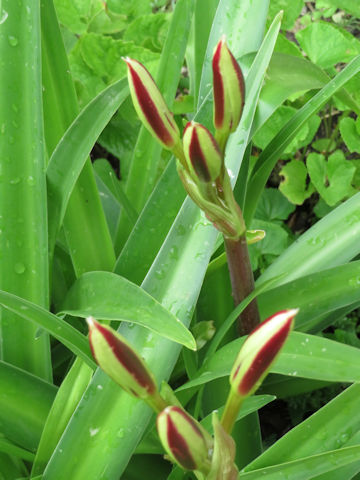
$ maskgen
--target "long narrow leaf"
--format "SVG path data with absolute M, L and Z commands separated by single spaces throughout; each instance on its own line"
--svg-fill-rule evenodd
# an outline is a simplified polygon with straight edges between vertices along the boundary
M 31 302 L 4 291 L 0 291 L 0 304 L 8 310 L 46 331 L 66 346 L 76 355 L 80 357 L 92 368 L 96 367 L 91 354 L 87 338 L 73 327 L 57 316 L 52 314 L 43 308 Z M 40 330 L 38 334 L 42 335 L 45 333 Z
M 53 248 L 61 224 L 63 220 L 68 202 L 77 180 L 83 168 L 89 154 L 100 134 L 128 94 L 127 80 L 123 79 L 108 87 L 83 109 L 65 133 L 52 154 L 47 169 L 48 203 L 49 231 L 50 243 Z
M 0 265 L 1 275 L 0 288 L 13 292 L 47 308 L 49 301 L 49 286 L 46 199 L 44 140 L 42 109 L 42 94 L 40 58 L 40 14 L 38 2 L 23 0 L 15 3 L 10 0 L 4 0 L 1 5 L 2 12 L 6 12 L 5 21 L 1 23 L 0 36 L 0 55 L 4 66 L 0 72 L 0 121 L 3 131 L 0 140 L 1 164 L 0 213 L 1 226 L 0 247 L 1 254 Z M 49 342 L 47 335 L 35 341 L 36 327 L 20 319 L 11 312 L 2 311 L 0 329 L 2 358 L 45 379 L 52 379 Z

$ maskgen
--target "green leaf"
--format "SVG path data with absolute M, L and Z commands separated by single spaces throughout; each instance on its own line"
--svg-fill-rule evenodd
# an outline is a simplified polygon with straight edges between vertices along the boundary
M 256 261 L 256 265 L 252 266 L 257 269 L 257 258 L 263 255 L 269 254 L 270 255 L 278 256 L 287 248 L 289 241 L 289 234 L 282 226 L 270 221 L 261 220 L 254 218 L 251 224 L 251 229 L 260 229 L 265 231 L 265 238 L 254 244 L 249 246 L 250 259 Z
M 58 317 L 39 306 L 24 299 L 0 290 L 0 304 L 7 309 L 15 313 L 24 319 L 34 323 L 49 333 L 70 349 L 76 355 L 80 357 L 92 368 L 96 367 L 95 363 L 92 358 L 88 341 L 84 335 Z
M 347 31 L 328 22 L 317 22 L 311 24 L 303 30 L 299 30 L 295 35 L 301 47 L 309 57 L 311 61 L 324 68 L 329 68 L 337 63 L 342 62 L 347 63 L 360 53 L 360 42 Z
M 315 189 L 311 183 L 307 183 L 307 177 L 308 173 L 305 164 L 299 160 L 293 159 L 280 169 L 280 175 L 284 177 L 279 186 L 280 192 L 291 202 L 296 205 L 301 205 L 307 198 L 311 196 Z
M 275 52 L 278 53 L 286 54 L 290 56 L 294 56 L 296 57 L 303 58 L 300 48 L 293 42 L 287 39 L 285 35 L 280 33 L 277 40 L 275 48 Z
M 300 309 L 296 317 L 296 328 L 307 331 L 308 325 L 312 325 L 315 319 L 325 314 L 354 303 L 358 300 L 358 292 L 360 281 L 360 261 L 355 261 L 348 264 L 342 265 L 324 270 L 313 274 L 307 275 L 275 288 L 266 291 L 260 294 L 258 298 L 258 303 L 262 318 L 266 318 L 275 312 L 284 309 L 296 307 Z
M 127 81 L 124 79 L 109 87 L 95 98 L 77 117 L 59 142 L 50 159 L 47 170 L 48 200 L 49 233 L 50 239 L 50 249 L 54 247 L 56 237 L 63 220 L 68 202 L 77 180 L 83 168 L 89 154 L 99 135 L 121 104 L 128 95 Z
M 328 339 L 297 332 L 292 332 L 289 337 L 279 356 L 271 368 L 271 372 L 285 375 L 326 381 L 350 383 L 360 381 L 360 350 Z M 180 391 L 204 384 L 217 378 L 228 376 L 238 353 L 245 340 L 244 336 L 229 343 L 216 352 L 201 368 L 196 377 L 179 388 Z
M 104 7 L 103 3 L 99 0 L 54 0 L 54 3 L 59 20 L 61 23 L 74 33 L 79 34 L 85 33 L 92 16 L 100 12 Z
M 273 138 L 293 116 L 297 111 L 295 108 L 287 106 L 280 106 L 271 116 L 260 129 L 253 138 L 253 141 L 255 145 L 263 149 L 268 145 Z M 311 141 L 316 132 L 320 122 L 319 118 L 316 116 L 310 118 L 306 124 L 305 122 L 293 140 L 289 144 L 284 151 L 284 154 L 289 154 L 295 152 L 304 145 L 305 142 Z
M 337 8 L 340 8 L 350 14 L 356 17 L 360 17 L 360 6 L 358 2 L 358 0 L 326 0 L 326 4 L 330 6 L 333 6 Z
M 42 100 L 40 23 L 40 5 L 30 0 L 22 0 L 16 4 L 8 0 L 1 2 L 1 12 L 2 18 L 0 40 L 0 56 L 6 68 L 0 69 L 0 122 L 2 134 L 0 138 L 1 161 L 0 216 L 1 229 L 0 246 L 0 268 L 1 272 L 0 288 L 24 297 L 45 307 L 49 306 L 49 274 L 46 199 L 45 157 Z M 49 338 L 45 335 L 35 340 L 36 327 L 20 319 L 12 313 L 2 310 L 0 325 L 1 349 L 1 358 L 48 380 L 52 378 Z
M 155 52 L 160 52 L 165 41 L 169 27 L 170 17 L 169 13 L 158 13 L 156 14 L 146 15 L 138 17 L 129 25 L 124 34 L 123 39 L 126 41 L 131 41 L 138 45 Z
M 135 2 L 132 0 L 107 0 L 107 5 L 110 10 L 114 12 L 119 14 L 123 14 L 127 15 L 131 19 L 137 17 L 141 15 L 150 14 L 152 6 L 148 0 L 138 0 Z
M 304 5 L 303 0 L 271 0 L 269 10 L 268 16 L 271 20 L 280 10 L 284 10 L 284 14 L 282 22 L 282 30 L 291 30 L 296 20 L 299 16 Z
M 317 475 L 332 471 L 342 466 L 357 462 L 360 452 L 360 446 L 354 446 L 331 451 L 325 453 L 304 458 L 291 462 L 278 465 L 274 465 L 263 469 L 259 469 L 252 472 L 241 474 L 241 478 L 245 480 L 257 480 L 260 478 L 267 480 L 277 480 L 283 478 L 289 480 L 311 480 Z
M 329 156 L 327 162 L 323 154 L 313 153 L 309 154 L 306 161 L 309 175 L 314 186 L 329 206 L 333 206 L 345 198 L 350 196 L 357 191 L 351 185 L 356 168 L 352 163 L 346 160 L 342 150 L 338 150 Z
M 0 360 L 0 382 L 1 386 L 0 405 L 0 418 L 1 432 L 10 441 L 21 447 L 35 453 L 48 414 L 56 393 L 57 387 L 27 372 Z
M 360 233 L 360 193 L 358 193 L 332 211 L 313 226 L 306 232 L 277 259 L 257 281 L 257 285 L 278 275 L 284 275 L 275 281 L 275 285 L 285 283 L 301 276 L 348 262 L 360 252 L 360 246 L 357 240 Z
M 273 465 L 300 459 L 309 455 L 330 451 L 347 445 L 350 440 L 358 433 L 360 425 L 360 411 L 358 407 L 358 401 L 360 389 L 360 385 L 353 385 L 332 400 L 310 417 L 294 428 L 286 434 L 266 451 L 245 468 L 246 471 L 251 471 Z
M 281 154 L 297 133 L 306 120 L 307 120 L 326 103 L 329 98 L 360 70 L 360 56 L 358 56 L 298 111 L 273 139 L 260 156 L 253 170 L 247 190 L 244 215 L 247 222 L 253 215 L 260 195 L 272 170 Z
M 353 119 L 348 117 L 340 120 L 339 124 L 341 136 L 345 143 L 350 153 L 360 153 L 360 134 L 357 127 L 359 123 Z
M 33 459 L 34 461 L 35 455 L 31 452 L 29 451 L 19 447 L 18 446 L 2 437 L 0 437 L 0 452 L 8 454 L 10 456 L 14 456 L 32 463 Z
M 141 288 L 116 274 L 107 272 L 90 272 L 82 275 L 74 284 L 69 291 L 60 314 L 68 314 L 74 316 L 86 317 L 91 315 L 98 319 L 124 321 L 143 326 L 162 336 L 186 346 L 191 349 L 196 350 L 196 342 L 187 328 L 172 314 Z M 157 278 L 161 278 L 160 271 Z

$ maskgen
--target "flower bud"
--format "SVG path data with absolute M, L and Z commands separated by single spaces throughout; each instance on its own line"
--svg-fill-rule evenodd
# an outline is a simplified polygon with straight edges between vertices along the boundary
M 210 464 L 209 451 L 211 454 L 212 440 L 210 436 L 196 420 L 179 407 L 175 406 L 169 406 L 160 413 L 157 418 L 157 428 L 160 440 L 164 448 L 172 460 L 185 470 L 196 470 L 206 473 L 210 468 Z
M 292 309 L 278 312 L 263 322 L 253 330 L 248 337 L 242 347 L 234 364 L 230 377 L 231 389 L 241 396 L 248 396 L 257 389 L 286 340 L 293 326 L 294 318 L 299 309 Z
M 217 45 L 214 52 L 212 65 L 213 71 L 214 116 L 214 125 L 216 129 L 227 134 L 235 131 L 240 121 L 243 109 L 245 96 L 245 85 L 243 76 L 240 68 L 236 60 L 229 49 L 223 36 Z
M 144 125 L 157 140 L 166 148 L 171 150 L 181 142 L 179 129 L 173 117 L 173 115 L 168 108 L 163 97 L 148 70 L 139 62 L 128 57 L 124 59 L 128 68 L 128 79 L 131 95 L 135 109 L 140 119 Z
M 146 399 L 157 392 L 156 385 L 153 376 L 139 356 L 126 341 L 122 336 L 109 327 L 96 322 L 94 318 L 90 317 L 86 319 L 89 327 L 89 340 L 92 353 L 95 360 L 102 370 L 119 385 L 129 393 L 139 398 Z
M 214 181 L 220 174 L 223 161 L 221 152 L 213 136 L 207 128 L 200 124 L 195 122 L 189 122 L 186 126 L 184 131 L 183 138 L 184 152 L 190 173 L 194 173 L 196 178 L 202 182 L 208 183 Z

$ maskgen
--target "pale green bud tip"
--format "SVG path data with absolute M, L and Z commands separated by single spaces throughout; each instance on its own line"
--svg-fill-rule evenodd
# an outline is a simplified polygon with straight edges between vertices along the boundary
M 245 84 L 242 72 L 236 60 L 227 46 L 225 36 L 223 36 L 218 43 L 214 51 L 212 66 L 213 70 L 213 84 L 214 106 L 214 125 L 217 130 L 229 133 L 235 131 L 240 121 L 244 105 L 245 95 Z
M 294 324 L 294 318 L 298 312 L 298 309 L 287 310 L 281 311 L 270 317 L 253 330 L 243 345 L 234 364 L 230 377 L 230 382 L 232 389 L 242 396 L 246 396 L 251 394 L 257 389 L 285 342 Z
M 89 329 L 89 338 L 90 346 L 94 359 L 103 371 L 108 375 L 125 390 L 136 397 L 143 398 L 147 398 L 156 393 L 157 389 L 152 375 L 140 357 L 121 335 L 111 328 L 105 325 L 99 324 L 92 316 L 86 319 Z
M 209 445 L 205 437 L 205 433 L 199 423 L 187 413 L 179 407 L 175 406 L 171 406 L 164 409 L 157 417 L 157 428 L 160 440 L 164 448 L 172 460 L 186 470 L 193 470 L 206 471 L 210 468 Z
M 128 69 L 128 79 L 130 91 L 134 106 L 140 119 L 144 125 L 150 132 L 165 148 L 172 149 L 180 142 L 180 132 L 171 112 L 168 108 L 164 99 L 151 75 L 145 67 L 139 62 L 133 59 L 127 57 L 122 59 L 126 62 Z
M 222 155 L 216 141 L 210 131 L 201 124 L 194 122 L 189 122 L 184 129 L 183 140 L 184 152 L 190 173 L 194 172 L 197 179 L 203 182 L 209 182 L 213 181 L 219 176 L 221 169 L 223 160 Z

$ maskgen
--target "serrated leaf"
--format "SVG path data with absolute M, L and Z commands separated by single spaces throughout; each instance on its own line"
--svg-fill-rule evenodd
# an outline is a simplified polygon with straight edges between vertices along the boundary
M 340 120 L 339 125 L 342 138 L 348 148 L 349 152 L 354 153 L 360 153 L 360 135 L 358 130 L 359 121 L 355 122 L 352 118 L 347 117 Z
M 329 68 L 340 62 L 348 62 L 360 53 L 360 42 L 348 32 L 344 29 L 335 26 L 328 22 L 318 22 L 311 24 L 303 30 L 299 30 L 295 35 L 301 47 L 307 54 L 311 61 L 324 68 Z
M 328 205 L 333 206 L 345 198 L 350 196 L 357 191 L 351 185 L 352 180 L 356 169 L 351 162 L 347 161 L 342 151 L 338 150 L 330 155 L 327 162 L 323 154 L 313 153 L 309 154 L 306 162 L 310 178 L 314 186 Z
M 281 169 L 280 173 L 284 178 L 281 182 L 279 188 L 283 195 L 288 198 L 289 201 L 297 205 L 301 205 L 315 190 L 311 183 L 307 184 L 307 169 L 303 162 L 293 159 Z
M 360 5 L 358 1 L 359 0 L 326 0 L 326 2 L 325 2 L 328 6 L 332 6 L 336 8 L 340 8 L 350 14 L 356 17 L 360 17 Z M 318 0 L 317 5 L 320 1 Z
M 78 34 L 82 34 L 86 32 L 88 24 L 91 20 L 92 16 L 96 15 L 104 9 L 104 3 L 100 0 L 54 0 L 54 3 L 59 21 L 62 24 L 74 33 Z
M 124 34 L 123 40 L 127 41 L 131 41 L 138 45 L 153 51 L 156 52 L 160 52 L 165 41 L 169 27 L 170 17 L 169 13 L 158 13 L 156 14 L 146 15 L 138 17 L 129 25 Z

